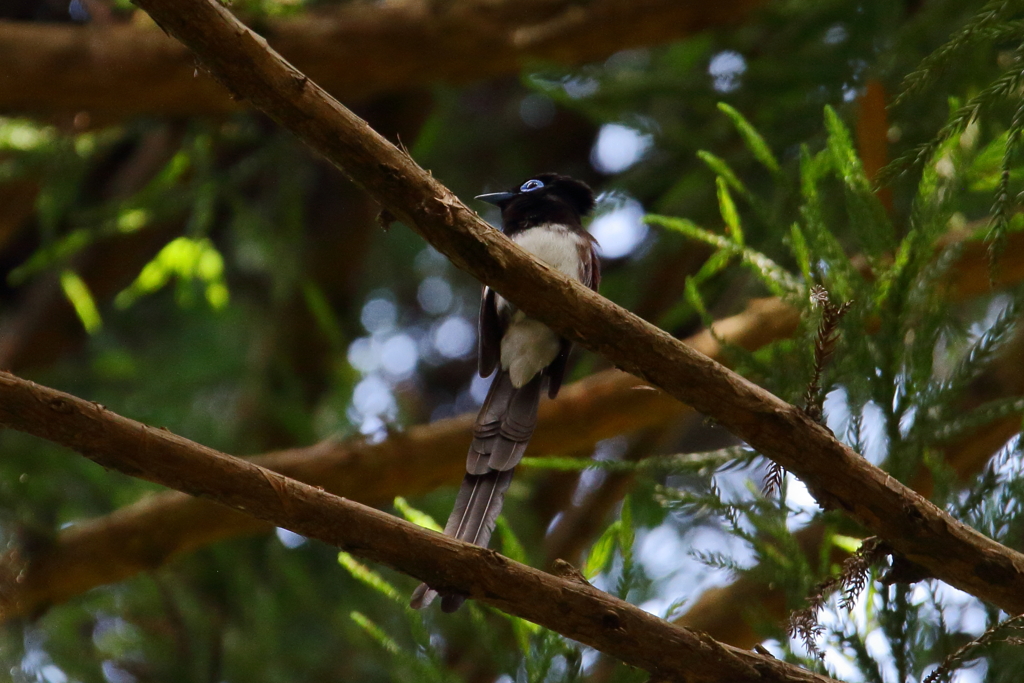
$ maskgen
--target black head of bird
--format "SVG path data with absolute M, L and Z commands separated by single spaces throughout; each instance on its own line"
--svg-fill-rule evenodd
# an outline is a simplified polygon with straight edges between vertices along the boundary
M 551 173 L 544 173 L 532 177 L 509 191 L 480 195 L 475 198 L 495 205 L 501 209 L 504 232 L 510 235 L 521 230 L 547 223 L 555 223 L 582 230 L 582 219 L 592 211 L 595 203 L 593 191 L 583 182 L 567 176 Z

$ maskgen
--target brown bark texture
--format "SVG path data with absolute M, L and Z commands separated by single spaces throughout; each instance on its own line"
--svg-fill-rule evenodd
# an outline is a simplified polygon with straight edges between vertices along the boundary
M 224 6 L 205 0 L 136 0 L 164 29 L 190 47 L 213 76 L 330 160 L 385 208 L 385 220 L 397 219 L 413 229 L 454 263 L 560 334 L 594 352 L 708 416 L 800 478 L 822 506 L 840 509 L 889 543 L 896 552 L 925 569 L 931 575 L 1015 615 L 1024 611 L 1024 556 L 967 527 L 857 454 L 801 411 L 676 340 L 668 334 L 538 262 L 481 219 L 433 177 L 273 51 L 265 40 L 244 26 Z
M 710 638 L 669 623 L 593 587 L 567 567 L 562 578 L 516 563 L 493 551 L 456 540 L 281 475 L 245 460 L 225 455 L 167 432 L 121 417 L 99 405 L 20 379 L 8 373 L 0 373 L 0 423 L 61 444 L 109 468 L 220 503 L 272 524 L 335 545 L 361 557 L 381 563 L 445 590 L 466 593 L 472 598 L 555 631 L 647 671 L 656 677 L 690 682 L 827 683 L 832 680 L 766 656 L 718 643 Z
M 274 48 L 339 99 L 351 101 L 390 91 L 442 82 L 456 84 L 517 72 L 525 66 L 549 63 L 578 64 L 602 59 L 624 49 L 644 47 L 676 39 L 712 27 L 739 23 L 764 0 L 730 0 L 718 3 L 695 3 L 672 0 L 595 0 L 583 4 L 566 0 L 466 0 L 442 4 L 431 0 L 409 0 L 385 3 L 351 3 L 336 9 L 313 11 L 296 18 L 259 20 L 252 22 Z M 137 114 L 180 115 L 222 114 L 237 109 L 241 104 L 197 66 L 193 54 L 150 22 L 79 26 L 0 21 L 0 58 L 4 77 L 0 95 L 0 112 L 53 113 L 88 111 L 100 119 Z

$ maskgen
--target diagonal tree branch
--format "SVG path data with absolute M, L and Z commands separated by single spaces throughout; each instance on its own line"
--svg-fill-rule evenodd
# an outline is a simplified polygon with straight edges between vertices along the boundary
M 268 47 L 266 41 L 242 25 L 225 7 L 207 0 L 136 0 L 157 22 L 194 51 L 212 75 L 333 162 L 393 215 L 420 234 L 454 263 L 563 336 L 599 354 L 715 420 L 755 448 L 801 478 L 821 505 L 841 509 L 886 541 L 903 557 L 923 567 L 933 576 L 1014 614 L 1024 611 L 1024 556 L 969 528 L 859 456 L 799 410 L 612 303 L 536 261 L 468 209 L 452 193 Z
M 0 373 L 0 424 L 62 444 L 106 467 L 218 502 L 275 525 L 333 544 L 361 557 L 380 562 L 440 588 L 467 593 L 475 599 L 558 632 L 662 678 L 697 682 L 828 683 L 832 680 L 768 657 L 726 645 L 669 623 L 592 587 L 583 580 L 554 576 L 512 561 L 493 551 L 444 536 L 281 475 L 244 460 L 225 455 L 172 434 L 117 415 L 99 405 L 20 379 L 8 373 Z
M 519 72 L 524 65 L 551 62 L 577 64 L 602 59 L 620 50 L 648 46 L 691 35 L 707 28 L 740 22 L 764 0 L 729 0 L 717 3 L 692 3 L 673 0 L 593 0 L 584 4 L 567 0 L 462 0 L 448 4 L 422 0 L 383 3 L 350 3 L 336 9 L 312 11 L 295 18 L 257 20 L 261 31 L 271 45 L 338 98 L 348 101 L 399 89 L 425 86 L 440 82 L 461 83 Z M 189 51 L 147 22 L 81 26 L 0 21 L 0 64 L 4 64 L 4 87 L 0 89 L 0 111 L 50 113 L 87 111 L 108 115 L 194 115 L 223 113 L 239 107 L 218 84 L 206 77 L 195 78 L 195 60 Z

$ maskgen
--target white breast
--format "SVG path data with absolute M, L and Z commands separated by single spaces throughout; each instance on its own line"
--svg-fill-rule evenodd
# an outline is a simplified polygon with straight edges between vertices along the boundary
M 551 267 L 576 280 L 582 280 L 582 263 L 580 258 L 579 245 L 582 238 L 565 227 L 557 224 L 547 224 L 534 227 L 513 235 L 512 239 L 521 247 Z
M 560 347 L 559 337 L 542 323 L 526 317 L 522 311 L 517 311 L 502 297 L 498 296 L 496 302 L 499 314 L 507 317 L 509 323 L 501 342 L 500 361 L 502 369 L 508 371 L 514 386 L 521 387 L 552 362 L 557 355 Z M 565 227 L 557 224 L 545 224 L 515 234 L 511 237 L 519 246 L 551 267 L 576 280 L 582 280 L 583 266 L 580 257 L 579 245 L 582 238 Z

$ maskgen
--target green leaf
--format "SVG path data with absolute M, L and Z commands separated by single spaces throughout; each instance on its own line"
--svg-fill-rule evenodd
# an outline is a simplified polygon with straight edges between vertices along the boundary
M 620 514 L 620 523 L 618 531 L 618 542 L 620 549 L 624 555 L 629 554 L 631 555 L 635 539 L 635 530 L 633 524 L 630 496 L 624 497 Z
M 832 537 L 832 544 L 837 547 L 851 554 L 857 551 L 861 546 L 863 542 L 863 539 L 839 534 L 834 534 Z
M 792 223 L 790 231 L 790 238 L 789 243 L 790 249 L 797 263 L 805 282 L 811 282 L 811 258 L 809 249 L 806 238 L 800 228 L 798 223 Z
M 825 106 L 825 126 L 828 134 L 827 145 L 833 159 L 835 170 L 846 184 L 860 188 L 871 189 L 856 151 L 850 132 L 834 109 L 829 106 Z
M 402 654 L 402 648 L 378 626 L 363 614 L 357 611 L 352 611 L 349 617 L 369 635 L 371 639 L 392 655 L 398 655 Z
M 801 191 L 803 202 L 801 213 L 804 219 L 803 231 L 807 241 L 809 253 L 814 254 L 815 261 L 824 261 L 829 269 L 829 292 L 844 301 L 854 298 L 854 285 L 862 279 L 851 265 L 843 247 L 829 227 L 818 185 L 832 168 L 832 155 L 825 151 L 812 155 L 806 146 L 802 146 L 800 163 Z
M 132 284 L 116 296 L 115 303 L 119 308 L 127 308 L 142 296 L 159 290 L 176 276 L 182 284 L 194 280 L 205 284 L 204 295 L 211 308 L 220 309 L 227 304 L 229 295 L 224 276 L 224 259 L 209 238 L 194 239 L 182 236 L 171 241 L 145 266 Z
M 421 527 L 442 533 L 444 529 L 430 515 L 409 505 L 403 497 L 396 497 L 393 502 L 395 509 L 407 520 Z
M 765 255 L 752 249 L 740 245 L 728 239 L 700 227 L 689 220 L 652 214 L 648 214 L 643 220 L 648 223 L 661 226 L 681 233 L 693 239 L 703 242 L 737 256 L 756 273 L 768 289 L 777 296 L 802 296 L 804 287 L 795 277 Z
M 520 465 L 538 469 L 548 469 L 560 471 L 577 471 L 589 469 L 598 469 L 612 471 L 633 471 L 639 466 L 634 462 L 610 460 L 597 460 L 590 458 L 538 457 L 525 457 L 521 460 Z
M 744 245 L 744 238 L 740 223 L 739 216 L 735 205 L 729 192 L 727 183 L 723 177 L 720 176 L 716 178 L 716 185 L 720 212 L 726 227 L 728 233 L 736 244 L 741 247 Z
M 698 314 L 701 318 L 704 326 L 710 329 L 714 321 L 707 309 L 696 283 L 694 277 L 688 277 L 685 282 L 685 286 L 684 293 L 687 301 L 690 305 Z
M 406 668 L 409 675 L 402 677 L 402 679 L 422 681 L 429 681 L 440 683 L 451 680 L 451 676 L 431 648 L 427 648 L 426 657 L 421 656 L 414 650 L 402 646 L 387 634 L 384 630 L 359 611 L 351 611 L 349 616 L 363 631 L 395 661 Z
M 713 253 L 701 267 L 699 271 L 692 278 L 696 284 L 700 284 L 706 281 L 726 268 L 733 259 L 735 255 L 730 251 L 723 250 Z
M 52 126 L 42 126 L 35 122 L 25 119 L 18 119 L 0 118 L 0 152 L 18 151 L 22 152 L 45 148 L 51 144 L 56 137 L 57 129 Z
M 525 564 L 528 560 L 526 552 L 524 547 L 515 534 L 511 527 L 503 516 L 499 516 L 496 522 L 496 529 L 500 539 L 503 554 L 514 561 Z
M 11 270 L 7 278 L 8 283 L 17 286 L 28 280 L 30 276 L 50 268 L 55 264 L 68 261 L 76 254 L 95 242 L 97 236 L 89 230 L 81 229 L 75 229 L 36 250 L 27 260 Z
M 722 159 L 709 151 L 701 150 L 696 154 L 716 175 L 724 179 L 726 183 L 742 196 L 745 200 L 752 201 L 752 195 L 728 164 Z
M 758 161 L 773 173 L 779 172 L 780 166 L 764 139 L 742 114 L 729 105 L 720 101 L 717 106 L 732 122 L 744 140 L 748 148 Z
M 85 330 L 90 334 L 96 333 L 103 324 L 95 302 L 87 285 L 76 273 L 70 270 L 65 270 L 61 273 L 60 280 L 62 290 L 74 309 Z
M 405 598 L 394 586 L 385 580 L 377 573 L 358 561 L 348 553 L 343 551 L 338 553 L 338 562 L 356 579 L 392 600 L 404 604 Z
M 619 527 L 622 522 L 617 520 L 610 525 L 592 546 L 583 570 L 584 576 L 589 580 L 594 578 L 608 567 L 611 562 L 616 542 L 619 535 Z
M 630 496 L 626 495 L 623 500 L 620 516 L 617 541 L 622 559 L 622 570 L 616 588 L 616 592 L 621 599 L 626 599 L 629 593 L 635 585 L 638 577 L 638 572 L 634 562 L 635 529 L 633 523 Z

